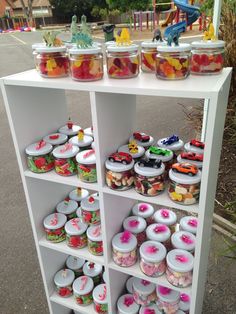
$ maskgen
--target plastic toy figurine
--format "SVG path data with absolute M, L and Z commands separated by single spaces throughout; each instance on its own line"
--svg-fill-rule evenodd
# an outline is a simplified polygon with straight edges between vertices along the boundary
M 172 170 L 175 172 L 182 173 L 180 174 L 185 174 L 191 176 L 193 176 L 197 174 L 198 173 L 198 169 L 195 165 L 188 163 L 176 163 L 172 165 Z
M 109 161 L 113 162 L 117 162 L 121 163 L 125 165 L 130 164 L 132 161 L 132 156 L 130 154 L 123 152 L 117 152 L 119 153 L 114 153 L 112 154 L 108 157 Z
M 157 159 L 141 159 L 138 163 L 140 167 L 148 167 L 158 169 L 161 167 L 161 162 L 162 164 L 161 160 Z
M 134 140 L 133 140 L 128 144 L 129 152 L 133 154 L 139 153 L 138 152 L 138 146 L 136 141 Z
M 117 45 L 122 45 L 127 46 L 131 44 L 130 35 L 129 30 L 126 28 L 124 28 L 120 31 L 122 32 L 117 32 L 116 37 L 115 35 Z
M 210 23 L 208 27 L 208 30 L 204 32 L 204 35 L 203 40 L 208 41 L 206 40 L 210 40 L 215 41 L 216 39 L 214 27 L 213 23 Z
M 78 132 L 78 141 L 83 141 L 84 139 L 84 130 L 82 129 L 81 128 Z
M 81 23 L 80 32 L 87 35 L 91 37 L 91 31 L 87 23 L 87 17 L 84 15 L 82 15 L 81 19 Z
M 172 45 L 173 42 L 175 46 L 178 46 L 179 45 L 179 41 L 180 33 L 177 31 L 172 31 L 169 35 L 167 39 L 167 45 L 170 46 Z
M 71 43 L 76 43 L 77 38 L 76 40 L 76 38 L 78 33 L 77 16 L 75 14 L 72 18 L 71 27 L 70 26 L 72 36 L 71 39 Z
M 192 139 L 190 142 L 190 145 L 193 146 L 203 149 L 204 149 L 205 145 L 204 143 L 196 139 Z
M 70 116 L 67 123 L 68 130 L 69 128 L 71 130 L 73 127 L 73 121 L 72 123 Z
M 145 133 L 138 132 L 134 132 L 133 135 L 134 139 L 139 141 L 142 142 L 148 142 L 150 140 L 150 136 L 145 134 Z
M 168 150 L 154 146 L 151 146 L 149 149 L 150 154 L 160 155 L 164 156 L 168 156 L 172 153 L 170 152 L 172 151 Z
M 155 41 L 163 42 L 162 35 L 160 29 L 156 29 L 154 32 L 153 39 L 152 38 L 153 43 Z
M 162 140 L 162 141 L 161 143 L 165 145 L 170 145 L 174 143 L 179 141 L 179 137 L 178 136 L 173 134 L 173 135 L 169 137 L 166 139 Z
M 51 31 L 45 31 L 43 34 L 43 39 L 46 44 L 47 47 L 58 47 L 62 46 L 62 42 L 58 37 L 57 39 L 57 35 L 61 32 Z
M 198 161 L 202 162 L 203 160 L 203 154 L 197 154 L 193 152 L 183 152 L 185 153 L 181 153 L 181 158 L 184 159 L 196 161 Z

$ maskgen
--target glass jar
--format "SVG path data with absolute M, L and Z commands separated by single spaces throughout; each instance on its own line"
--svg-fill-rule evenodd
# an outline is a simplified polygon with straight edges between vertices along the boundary
M 91 226 L 87 229 L 88 247 L 89 252 L 93 255 L 100 256 L 104 255 L 103 254 L 103 242 L 102 238 L 101 225 L 97 226 Z
M 142 50 L 141 51 L 141 68 L 143 72 L 148 72 L 155 73 L 156 68 L 156 64 L 157 46 L 157 42 L 151 42 L 145 41 L 147 42 L 142 42 L 141 45 Z
M 177 218 L 176 213 L 171 210 L 164 208 L 157 210 L 154 215 L 154 219 L 156 223 L 158 223 L 163 224 L 169 227 L 171 231 L 171 233 L 174 233 L 176 228 Z
M 96 286 L 100 284 L 102 280 L 102 275 L 103 269 L 101 265 L 90 262 L 86 262 L 83 266 L 83 271 L 84 275 L 88 276 L 89 277 L 93 280 L 94 284 L 94 286 Z
M 37 62 L 37 58 L 38 52 L 37 54 L 36 48 L 43 47 L 47 46 L 46 45 L 46 44 L 42 42 L 43 43 L 38 43 L 32 44 L 32 51 L 35 67 L 37 71 L 39 71 Z
M 94 306 L 96 313 L 101 314 L 107 314 L 108 312 L 108 306 L 107 293 L 107 289 L 106 284 L 99 284 L 93 291 L 93 296 Z
M 64 227 L 66 223 L 67 219 L 67 217 L 63 214 L 57 213 L 53 213 L 55 214 L 51 214 L 45 218 L 43 223 L 45 232 L 46 232 L 46 239 L 51 242 L 58 243 L 64 241 L 66 238 L 65 230 Z
M 178 80 L 187 78 L 190 72 L 190 59 L 191 45 L 186 43 L 182 43 L 177 46 L 161 45 L 158 46 L 158 53 L 156 57 L 156 74 L 157 78 L 167 80 Z
M 85 248 L 83 247 L 87 246 L 87 237 L 86 232 L 88 225 L 82 222 L 81 221 L 79 218 L 74 218 L 70 220 L 65 224 L 66 238 L 66 242 L 69 247 L 80 249 Z
M 88 190 L 80 188 L 79 186 L 78 188 L 77 188 L 73 190 L 69 193 L 69 199 L 77 202 L 78 208 L 80 205 L 82 200 L 88 197 L 89 195 L 89 194 Z
M 76 159 L 78 164 L 77 166 L 78 172 L 78 176 L 80 180 L 84 182 L 91 183 L 97 182 L 97 178 L 96 161 L 96 157 L 95 152 L 92 148 L 91 150 L 85 150 L 76 155 Z
M 170 242 L 171 232 L 167 225 L 156 223 L 149 225 L 146 230 L 146 233 L 148 240 L 156 241 L 162 243 L 168 250 L 170 247 Z
M 39 72 L 40 75 L 47 78 L 58 78 L 68 76 L 69 72 L 69 62 L 65 46 L 59 47 L 48 47 L 44 46 L 46 47 L 37 47 L 36 50 L 37 55 L 36 58 L 37 65 Z
M 133 282 L 135 277 L 130 277 L 126 282 L 126 289 L 129 294 L 133 294 Z
M 167 280 L 174 286 L 182 288 L 184 288 L 191 285 L 192 283 L 193 270 L 194 262 L 194 258 L 192 254 L 187 251 L 179 249 L 175 249 L 170 251 L 167 255 L 166 260 L 167 264 L 166 275 Z
M 77 173 L 76 161 L 75 157 L 78 152 L 79 152 L 79 148 L 76 146 L 71 145 L 73 144 L 66 143 L 65 145 L 61 145 L 57 147 L 53 150 L 53 155 L 55 159 L 55 169 L 56 173 L 62 176 L 71 176 Z
M 135 278 L 133 284 L 133 296 L 136 303 L 142 306 L 145 306 L 155 302 L 156 301 L 156 297 L 155 284 L 152 283 L 146 280 L 138 278 Z
M 66 260 L 66 267 L 74 272 L 75 276 L 75 278 L 77 278 L 83 275 L 83 266 L 85 262 L 85 260 L 84 259 L 72 256 L 68 256 Z
M 191 176 L 185 173 L 174 172 L 172 168 L 169 172 L 169 176 L 170 180 L 169 184 L 168 193 L 169 196 L 172 201 L 183 204 L 184 205 L 191 205 L 197 203 L 199 199 L 200 193 L 200 192 L 201 171 L 197 169 L 197 172 L 194 176 Z M 184 168 L 192 169 L 193 167 L 197 168 L 196 167 L 189 163 L 184 163 L 180 164 L 174 164 L 173 167 L 176 165 L 177 168 L 181 170 Z
M 141 146 L 137 145 L 137 152 L 134 152 L 130 151 L 129 147 L 128 145 L 125 145 L 121 146 L 118 150 L 118 152 L 124 152 L 130 154 L 134 160 L 135 161 L 139 160 L 144 154 L 145 153 L 145 149 Z
M 133 169 L 134 163 L 133 159 L 129 164 L 124 164 L 120 162 L 112 161 L 111 161 L 107 159 L 105 163 L 106 173 L 106 183 L 108 187 L 114 190 L 118 190 L 121 191 L 129 189 L 133 187 L 134 181 L 134 174 Z
M 56 287 L 56 293 L 61 297 L 70 297 L 72 294 L 72 285 L 74 281 L 75 277 L 75 275 L 73 271 L 69 269 L 65 269 L 57 272 L 54 277 L 54 283 Z
M 118 266 L 125 267 L 129 267 L 135 264 L 137 260 L 137 239 L 132 233 L 128 231 L 124 231 L 124 232 L 116 234 L 113 238 L 112 241 L 112 256 L 114 261 Z
M 87 276 L 81 276 L 74 281 L 73 286 L 73 292 L 75 299 L 76 303 L 81 306 L 86 306 L 90 305 L 93 301 L 92 293 L 94 286 L 93 280 Z
M 204 154 L 205 143 L 195 139 L 193 139 L 189 142 L 185 143 L 184 147 L 185 151 L 190 152 L 192 152 L 198 154 Z
M 156 304 L 151 304 L 147 306 L 141 306 L 139 313 L 140 314 L 162 314 L 161 310 L 160 312 Z
M 89 150 L 91 147 L 92 141 L 93 143 L 93 138 L 91 136 L 85 135 L 84 134 L 83 139 L 80 140 L 78 135 L 73 137 L 68 141 L 74 145 L 79 147 L 80 149 L 80 151 Z M 79 133 L 81 131 L 80 129 Z
M 201 170 L 202 168 L 203 162 L 198 160 L 203 160 L 203 154 L 199 154 L 191 152 L 183 152 L 177 156 L 177 162 L 179 163 L 183 163 L 187 162 L 192 164 Z
M 129 143 L 136 141 L 137 145 L 140 146 L 142 146 L 146 151 L 154 142 L 154 138 L 151 136 L 146 134 L 146 133 L 141 132 L 137 131 L 139 132 L 134 132 L 132 136 L 129 139 Z
M 189 314 L 190 308 L 190 301 L 191 303 L 190 295 L 189 295 L 185 293 L 181 293 L 180 295 L 179 310 L 183 311 L 185 314 Z
M 99 80 L 103 78 L 103 60 L 102 49 L 98 47 L 90 47 L 92 48 L 87 48 L 83 49 L 73 48 L 69 50 L 70 70 L 71 76 L 73 80 L 82 81 L 94 81 Z
M 149 225 L 153 223 L 154 221 L 154 208 L 151 204 L 145 203 L 138 203 L 134 205 L 132 209 L 132 213 L 134 216 L 138 216 L 141 217 L 146 220 L 147 225 Z
M 124 230 L 126 230 L 132 233 L 137 238 L 138 246 L 139 247 L 145 240 L 146 242 L 146 234 L 145 229 L 146 231 L 147 224 L 144 218 L 137 216 L 129 216 L 131 217 L 127 217 L 123 222 L 123 226 Z
M 163 163 L 162 162 L 159 168 L 154 168 L 153 165 L 145 165 L 145 160 L 141 159 L 138 163 L 136 163 L 134 167 L 135 175 L 135 190 L 136 192 L 145 196 L 155 196 L 159 194 L 164 191 L 165 187 L 164 182 L 164 175 L 165 167 Z M 150 160 L 149 159 L 149 163 L 154 161 Z
M 179 232 L 175 232 L 171 237 L 171 242 L 174 249 L 181 249 L 191 252 L 189 253 L 194 253 L 196 241 L 196 237 L 192 233 L 185 231 L 177 231 Z
M 211 41 L 210 39 L 206 41 L 202 40 L 200 41 L 196 41 L 192 42 L 191 70 L 191 74 L 203 75 L 207 75 L 218 74 L 222 72 L 224 61 L 224 52 L 225 42 L 220 40 Z
M 70 200 L 69 201 L 65 200 L 57 204 L 56 209 L 57 212 L 66 215 L 68 220 L 77 217 L 76 213 L 78 206 L 77 202 Z
M 133 44 L 129 46 L 123 46 L 111 45 L 107 46 L 107 72 L 109 77 L 118 79 L 131 78 L 136 77 L 139 73 L 139 68 L 140 62 L 138 49 L 138 45 Z
M 68 138 L 70 138 L 78 134 L 79 130 L 81 130 L 81 127 L 77 125 L 76 125 L 69 119 L 66 125 L 62 126 L 58 131 L 60 131 L 58 132 L 64 134 L 68 136 Z
M 193 216 L 185 216 L 180 219 L 180 230 L 181 230 L 193 233 L 195 236 L 197 232 L 198 221 L 198 218 L 197 218 Z
M 177 310 L 178 310 L 178 306 L 180 298 L 180 294 L 178 291 L 162 286 L 158 285 L 156 288 L 157 298 L 157 305 L 159 310 L 166 314 L 176 314 Z
M 177 135 L 173 134 L 173 135 L 168 137 L 159 139 L 157 143 L 158 146 L 162 148 L 171 150 L 174 154 L 173 159 L 173 161 L 176 161 L 176 158 L 179 153 L 183 150 L 184 144 L 184 143 Z
M 138 314 L 140 306 L 135 302 L 132 294 L 125 294 L 120 297 L 117 302 L 117 307 L 118 311 L 117 314 Z
M 44 137 L 43 140 L 48 143 L 52 145 L 54 148 L 58 146 L 58 145 L 62 145 L 66 143 L 68 139 L 68 136 L 64 134 L 60 133 L 53 133 L 51 134 L 50 134 Z
M 91 196 L 86 198 L 81 201 L 81 213 L 83 221 L 89 225 L 99 225 L 100 223 L 100 210 L 99 199 L 94 198 L 94 197 Z
M 140 260 L 140 268 L 142 272 L 146 275 L 150 277 L 157 277 L 161 276 L 165 273 L 166 269 L 165 256 L 166 258 L 166 249 L 163 244 L 160 243 L 155 241 L 145 241 L 141 246 L 139 251 L 141 259 Z
M 42 140 L 38 142 L 30 145 L 25 149 L 25 150 L 27 157 L 27 165 L 30 171 L 34 172 L 35 173 L 44 173 L 54 169 L 54 159 L 52 155 L 52 152 L 53 148 L 51 144 L 45 142 L 45 141 Z

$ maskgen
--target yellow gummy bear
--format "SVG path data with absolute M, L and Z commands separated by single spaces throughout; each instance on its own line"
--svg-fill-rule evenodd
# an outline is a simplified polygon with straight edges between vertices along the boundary
M 57 67 L 57 65 L 55 59 L 52 58 L 52 59 L 47 60 L 46 66 L 48 71 L 53 71 L 53 69 Z
M 177 201 L 182 201 L 182 195 L 175 192 L 171 192 L 170 195 L 172 199 L 172 200 Z
M 80 60 L 78 60 L 74 62 L 74 64 L 76 67 L 80 67 L 82 63 L 82 61 Z
M 189 65 L 189 63 L 187 59 L 183 64 L 183 67 L 187 68 Z
M 175 67 L 176 70 L 181 70 L 182 66 L 178 59 L 172 58 L 167 58 L 168 63 L 172 66 Z

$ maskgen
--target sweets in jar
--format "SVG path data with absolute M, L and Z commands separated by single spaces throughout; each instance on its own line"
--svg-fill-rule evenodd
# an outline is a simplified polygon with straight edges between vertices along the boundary
M 101 225 L 97 225 L 99 226 L 91 226 L 87 229 L 88 247 L 89 252 L 94 255 L 99 256 L 103 255 L 103 243 L 102 236 Z
M 73 123 L 71 119 L 69 117 L 69 120 L 68 120 L 66 125 L 65 125 L 58 129 L 59 133 L 60 133 L 64 134 L 68 136 L 68 138 L 70 138 L 78 134 L 78 133 L 81 128 L 81 127 Z
M 55 169 L 56 173 L 62 176 L 71 176 L 77 173 L 77 169 L 75 155 L 79 152 L 79 148 L 69 143 L 64 144 L 66 145 L 61 145 L 56 147 L 53 151 L 53 155 L 55 159 Z
M 88 150 L 85 150 L 77 154 L 76 159 L 78 164 L 77 166 L 78 172 L 78 176 L 80 180 L 84 182 L 91 183 L 97 182 L 97 177 L 96 162 L 96 158 L 95 151 L 92 149 Z
M 132 233 L 128 231 L 124 231 L 124 232 L 116 234 L 113 238 L 112 241 L 112 255 L 114 262 L 118 265 L 122 267 L 129 267 L 135 264 L 137 260 L 137 239 Z
M 191 285 L 192 283 L 193 270 L 194 262 L 194 258 L 192 254 L 187 251 L 179 249 L 175 249 L 168 252 L 166 259 L 167 264 L 166 275 L 167 280 L 174 286 L 184 288 Z
M 129 277 L 129 278 L 126 282 L 126 289 L 128 293 L 132 294 L 133 292 L 133 282 L 135 277 Z
M 29 145 L 25 150 L 27 157 L 27 165 L 30 171 L 37 173 L 44 173 L 54 169 L 54 159 L 51 153 L 52 153 L 53 148 L 51 144 L 45 142 L 45 141 L 42 140 L 38 142 L 30 145 Z
M 167 248 L 171 247 L 170 246 L 170 240 L 171 232 L 168 226 L 167 226 L 163 224 L 155 223 L 150 225 L 149 225 L 146 230 L 146 233 L 148 240 L 156 241 L 161 243 Z
M 50 134 L 44 137 L 43 140 L 48 143 L 52 145 L 54 148 L 59 145 L 62 145 L 66 143 L 68 139 L 68 136 L 66 134 L 58 133 L 54 133 Z
M 51 242 L 58 243 L 64 241 L 66 238 L 65 228 L 64 227 L 66 223 L 67 219 L 67 217 L 63 214 L 57 213 L 53 213 L 55 214 L 51 214 L 46 217 L 43 222 L 45 233 L 46 231 L 46 239 Z
M 72 285 L 75 278 L 75 275 L 73 271 L 69 269 L 64 269 L 57 272 L 54 277 L 54 282 L 56 289 L 56 293 L 61 297 L 68 297 L 72 295 Z
M 65 199 L 65 200 L 57 204 L 56 209 L 57 212 L 66 215 L 68 220 L 77 217 L 76 213 L 78 206 L 77 202 L 72 200 L 69 200 Z
M 120 297 L 117 302 L 117 310 L 118 310 L 117 314 L 137 314 L 139 313 L 140 305 L 139 305 L 136 303 L 132 294 L 125 294 Z
M 81 129 L 79 132 L 77 136 L 72 136 L 74 137 L 70 138 L 69 142 L 76 146 L 78 146 L 80 149 L 80 151 L 91 149 L 90 148 L 93 141 L 93 139 L 92 137 L 88 135 L 84 135 L 80 136 L 79 134 L 82 133 L 82 135 L 84 131 Z
M 129 143 L 131 143 L 135 140 L 138 146 L 142 146 L 145 150 L 149 148 L 154 142 L 154 138 L 151 136 L 143 132 L 137 131 L 135 131 L 129 139 Z
M 34 60 L 35 67 L 38 72 L 39 68 L 38 70 L 37 58 L 38 52 L 37 53 L 36 48 L 41 47 L 45 47 L 45 43 L 41 42 L 43 43 L 36 43 L 32 44 L 32 52 Z
M 184 142 L 180 139 L 178 135 L 174 134 L 168 137 L 162 138 L 158 140 L 157 144 L 159 147 L 173 151 L 174 155 L 173 157 L 175 161 L 176 156 L 180 153 L 184 146 Z
M 126 230 L 130 232 L 136 236 L 138 242 L 138 246 L 142 246 L 141 245 L 146 239 L 146 233 L 145 231 L 147 224 L 144 218 L 143 218 L 139 216 L 129 216 L 131 217 L 127 217 L 123 222 L 123 226 L 124 230 Z
M 161 310 L 160 312 L 156 304 L 151 304 L 147 306 L 141 306 L 140 311 L 139 309 L 139 314 L 162 314 Z
M 196 239 L 195 235 L 187 231 L 178 231 L 174 233 L 173 233 L 171 237 L 171 241 L 173 248 L 178 249 L 182 249 L 190 252 L 193 253 L 195 249 Z
M 86 232 L 88 225 L 80 220 L 79 218 L 74 218 L 70 220 L 65 224 L 66 238 L 66 242 L 69 247 L 80 249 L 85 248 L 83 247 L 87 246 L 87 237 Z
M 175 232 L 176 225 L 177 219 L 176 213 L 171 210 L 164 208 L 157 210 L 154 215 L 154 219 L 156 223 L 164 224 L 165 225 L 169 227 L 172 233 Z
M 87 276 L 81 276 L 75 280 L 73 284 L 73 293 L 77 304 L 82 306 L 86 306 L 90 305 L 93 301 L 92 293 L 94 286 L 93 280 Z
M 132 142 L 126 145 L 122 145 L 118 150 L 118 152 L 124 152 L 130 154 L 134 160 L 135 161 L 139 160 L 144 154 L 145 153 L 145 149 L 141 146 L 137 145 L 135 141 Z
M 101 265 L 90 262 L 86 262 L 83 266 L 83 271 L 84 275 L 85 275 L 89 277 L 93 280 L 95 286 L 101 283 L 102 277 L 102 275 L 103 269 Z
M 188 314 L 190 310 L 190 304 L 191 300 L 190 295 L 185 293 L 181 293 L 180 295 L 179 310 L 185 312 L 183 313 Z
M 94 306 L 96 313 L 101 314 L 107 314 L 108 312 L 108 307 L 107 292 L 107 288 L 106 284 L 101 284 L 97 286 L 96 286 L 94 290 L 93 291 L 93 296 Z
M 157 46 L 157 42 L 147 41 L 141 43 L 141 49 L 142 47 L 141 54 L 141 68 L 143 72 L 155 73 L 156 68 L 156 64 Z
M 150 304 L 156 301 L 156 288 L 154 284 L 146 280 L 138 278 L 135 278 L 133 284 L 133 296 L 136 303 L 142 306 L 145 306 Z
M 154 208 L 151 204 L 145 203 L 136 203 L 132 208 L 132 213 L 134 216 L 138 216 L 144 218 L 146 221 L 147 225 L 149 225 L 153 223 L 154 221 Z
M 89 194 L 88 190 L 80 188 L 79 186 L 78 188 L 77 188 L 73 190 L 69 193 L 69 199 L 77 202 L 77 205 L 80 206 L 82 200 L 88 197 L 89 195 Z
M 79 278 L 78 277 L 83 275 L 83 266 L 85 262 L 86 261 L 82 258 L 75 257 L 70 255 L 70 256 L 67 257 L 66 262 L 66 268 L 67 268 L 73 271 L 75 275 L 75 278 Z
M 94 196 L 89 196 L 81 201 L 81 212 L 82 218 L 84 222 L 90 225 L 99 225 L 100 223 L 100 210 L 99 199 L 92 197 Z
M 159 285 L 156 288 L 157 300 L 157 304 L 158 308 L 162 313 L 171 314 L 176 314 L 176 313 L 178 309 L 180 297 L 180 293 L 178 291 Z
M 180 219 L 180 230 L 182 230 L 193 233 L 195 236 L 197 232 L 198 222 L 198 218 L 197 218 L 193 216 L 185 216 Z
M 165 261 L 166 253 L 166 249 L 162 243 L 154 241 L 145 241 L 141 246 L 139 250 L 140 256 L 141 257 L 140 262 L 140 268 L 144 274 L 150 277 L 158 277 L 164 274 L 166 270 L 166 265 Z

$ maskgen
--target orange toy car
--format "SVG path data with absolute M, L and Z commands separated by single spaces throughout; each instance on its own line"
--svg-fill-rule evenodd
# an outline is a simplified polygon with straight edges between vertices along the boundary
M 184 174 L 188 174 L 186 175 L 192 176 L 196 175 L 198 172 L 198 168 L 194 165 L 190 163 L 176 163 L 172 165 L 172 169 L 174 172 L 178 172 Z

